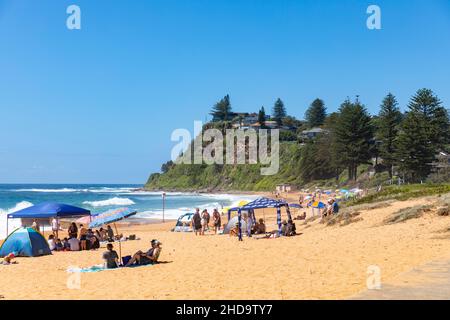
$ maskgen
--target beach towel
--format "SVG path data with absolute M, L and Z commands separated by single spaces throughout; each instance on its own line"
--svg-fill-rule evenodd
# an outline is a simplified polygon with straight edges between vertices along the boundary
M 120 270 L 118 269 L 133 268 L 146 267 L 151 265 L 153 264 L 143 265 L 134 265 L 127 267 L 111 268 L 105 268 L 103 264 L 99 265 L 95 265 L 90 267 L 83 268 L 75 267 L 69 267 L 66 271 L 66 272 L 71 273 L 91 273 L 103 271 Z

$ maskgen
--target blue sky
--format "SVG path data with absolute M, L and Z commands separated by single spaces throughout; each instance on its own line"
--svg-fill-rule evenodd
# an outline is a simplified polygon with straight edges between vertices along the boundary
M 0 0 L 0 183 L 144 183 L 149 173 L 159 170 L 161 163 L 170 158 L 170 150 L 175 144 L 169 140 L 171 132 L 178 127 L 193 130 L 193 120 L 204 120 L 213 104 L 226 94 L 230 94 L 235 111 L 257 111 L 263 104 L 269 111 L 278 96 L 284 100 L 289 114 L 301 118 L 310 102 L 317 97 L 324 99 L 329 111 L 334 111 L 345 98 L 359 94 L 371 113 L 377 113 L 382 97 L 392 90 L 404 109 L 410 96 L 419 88 L 428 87 L 434 90 L 448 107 L 450 103 L 450 2 L 446 0 L 375 0 L 371 1 L 357 0 L 156 0 L 152 1 L 98 0 Z M 79 4 L 82 14 L 82 30 L 69 31 L 66 27 L 66 8 L 71 4 Z M 382 30 L 372 31 L 366 28 L 366 9 L 371 4 L 380 5 L 382 12 Z

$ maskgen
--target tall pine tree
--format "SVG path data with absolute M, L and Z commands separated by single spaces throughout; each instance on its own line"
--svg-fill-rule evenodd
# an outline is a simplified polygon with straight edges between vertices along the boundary
M 258 116 L 258 121 L 261 127 L 264 127 L 265 126 L 266 116 L 265 110 L 263 105 L 259 111 Z
M 230 120 L 231 108 L 230 98 L 228 94 L 225 97 L 215 104 L 210 114 L 213 116 L 213 121 L 226 121 Z
M 305 118 L 307 122 L 309 127 L 311 128 L 323 125 L 326 118 L 326 108 L 322 99 L 315 99 L 307 110 L 305 114 Z
M 280 125 L 281 127 L 283 118 L 286 117 L 286 110 L 283 102 L 279 97 L 274 104 L 273 112 L 273 116 L 279 127 Z
M 449 130 L 450 124 L 448 114 L 438 97 L 429 89 L 420 89 L 411 99 L 408 106 L 409 110 L 401 125 L 401 129 L 399 134 L 397 143 L 398 149 L 397 155 L 401 171 L 405 174 L 410 181 L 415 182 L 423 181 L 431 173 L 431 164 L 434 160 L 436 155 L 449 141 Z
M 392 179 L 392 167 L 396 161 L 396 153 L 397 153 L 395 141 L 399 132 L 399 128 L 402 118 L 402 114 L 398 106 L 398 102 L 393 94 L 389 93 L 383 100 L 377 121 L 377 127 L 376 138 L 381 143 L 378 150 L 384 164 L 389 170 L 389 175 Z
M 372 155 L 372 148 L 373 130 L 370 117 L 365 108 L 358 101 L 353 103 L 348 100 L 341 105 L 339 111 L 340 113 L 335 127 L 336 141 L 336 147 L 337 153 L 343 165 L 345 165 L 348 169 L 348 176 L 349 180 L 356 180 L 357 176 L 357 169 L 360 164 L 368 163 Z

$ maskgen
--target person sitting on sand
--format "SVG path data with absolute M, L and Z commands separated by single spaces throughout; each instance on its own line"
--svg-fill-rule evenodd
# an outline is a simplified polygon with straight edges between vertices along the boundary
M 12 260 L 15 258 L 15 254 L 13 253 L 11 253 L 4 257 L 4 258 L 2 262 L 3 265 L 17 264 L 18 263 Z
M 69 238 L 68 242 L 70 246 L 70 251 L 80 251 L 80 243 L 78 239 L 79 238 L 73 237 L 71 238 Z
M 107 240 L 111 242 L 115 241 L 114 240 L 114 233 L 112 228 L 109 224 L 107 227 L 106 234 L 107 232 Z
M 68 238 L 64 238 L 62 244 L 63 242 L 63 250 L 66 251 L 70 251 L 70 244 L 68 240 Z
M 49 234 L 48 243 L 49 247 L 51 251 L 55 251 L 56 250 L 56 246 L 55 237 L 52 233 L 50 236 Z
M 56 238 L 55 245 L 55 250 L 58 251 L 63 251 L 64 247 L 61 240 L 58 238 L 57 240 Z
M 99 240 L 102 241 L 106 241 L 107 239 L 107 235 L 106 230 L 101 227 L 97 232 L 98 232 Z
M 94 250 L 99 248 L 100 246 L 99 240 L 95 234 L 94 233 L 92 229 L 88 229 L 88 232 L 86 238 L 87 242 L 87 246 L 89 250 Z
M 201 236 L 201 231 L 202 227 L 201 222 L 201 216 L 199 210 L 199 208 L 196 208 L 196 212 L 193 216 L 192 221 L 192 228 L 194 231 L 196 236 L 197 235 L 200 233 Z
M 254 229 L 254 234 L 265 234 L 266 232 L 266 226 L 263 219 L 261 217 L 258 222 L 255 224 Z
M 282 225 L 281 234 L 286 237 L 293 236 L 296 234 L 296 229 L 295 224 L 291 221 L 287 222 L 286 220 L 283 220 Z
M 151 241 L 151 248 L 146 252 L 145 253 L 141 251 L 136 252 L 130 260 L 126 265 L 126 268 L 135 264 L 140 265 L 145 265 L 157 263 L 161 250 L 160 245 L 162 245 L 162 243 L 155 239 Z
M 216 207 L 213 212 L 213 216 L 214 230 L 216 235 L 219 230 L 220 230 L 221 224 L 221 216 Z
M 119 257 L 117 253 L 113 248 L 113 244 L 112 243 L 108 243 L 106 247 L 107 249 L 108 250 L 104 252 L 102 256 L 104 261 L 104 267 L 107 269 L 111 269 L 118 268 L 119 264 Z
M 238 236 L 239 234 L 239 224 L 238 222 L 236 223 L 234 228 L 230 229 L 229 235 L 231 236 L 229 237 L 234 236 Z

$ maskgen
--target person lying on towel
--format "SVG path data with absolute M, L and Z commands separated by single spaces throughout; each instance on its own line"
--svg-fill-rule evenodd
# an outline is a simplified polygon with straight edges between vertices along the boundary
M 151 248 L 146 252 L 139 251 L 134 254 L 132 258 L 125 266 L 128 267 L 136 264 L 139 265 L 145 265 L 157 263 L 159 256 L 161 252 L 161 247 L 162 243 L 155 239 L 151 241 Z

